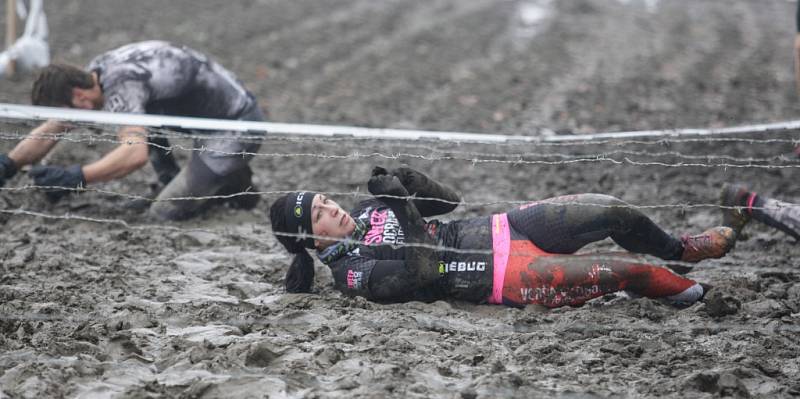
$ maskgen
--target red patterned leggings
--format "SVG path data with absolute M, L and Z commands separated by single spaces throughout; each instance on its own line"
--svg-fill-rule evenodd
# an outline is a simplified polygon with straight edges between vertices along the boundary
M 514 240 L 511 244 L 511 249 L 503 286 L 503 303 L 514 306 L 529 304 L 539 304 L 549 307 L 557 307 L 566 305 L 579 306 L 591 299 L 622 290 L 626 290 L 638 295 L 653 298 L 677 296 L 696 285 L 695 281 L 683 277 L 664 267 L 646 263 L 641 257 L 625 253 L 574 255 L 550 254 L 544 253 L 526 240 Z M 701 289 L 697 295 L 689 296 L 695 300 L 702 293 Z

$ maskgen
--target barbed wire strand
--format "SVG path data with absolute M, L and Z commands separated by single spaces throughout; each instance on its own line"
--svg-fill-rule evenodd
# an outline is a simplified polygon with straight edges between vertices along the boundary
M 216 235 L 230 235 L 239 238 L 245 235 L 241 232 L 237 232 L 222 228 L 218 231 L 198 228 L 184 228 L 175 226 L 155 224 L 146 224 L 136 225 L 121 219 L 97 218 L 67 213 L 60 215 L 55 215 L 18 208 L 19 209 L 0 209 L 0 214 L 6 214 L 14 216 L 30 216 L 47 219 L 77 221 L 116 225 L 130 230 L 143 231 L 159 230 L 182 233 L 201 232 Z M 378 244 L 395 249 L 400 249 L 406 247 L 422 248 L 458 254 L 471 254 L 490 255 L 494 253 L 491 249 L 464 249 L 437 244 L 435 245 L 423 243 L 406 243 L 384 243 Z M 295 238 L 300 241 L 308 238 L 348 244 L 359 244 L 348 237 L 340 238 L 335 238 L 328 236 L 316 235 L 307 232 L 303 233 L 276 232 L 272 231 L 272 235 Z M 630 257 L 626 254 L 615 253 L 599 254 L 589 253 L 585 255 L 601 256 L 605 259 L 630 261 Z M 258 229 L 254 223 L 250 228 L 254 235 L 262 234 L 254 232 Z M 246 238 L 259 244 L 264 244 L 260 240 L 246 236 Z M 683 264 L 683 262 L 675 261 L 670 261 L 670 264 Z M 629 254 L 633 256 L 644 256 L 640 254 Z M 524 255 L 528 252 L 523 252 L 518 255 Z M 603 204 L 599 206 L 609 206 Z
M 170 152 L 177 150 L 203 153 L 209 152 L 227 156 L 245 157 L 249 156 L 256 157 L 290 158 L 299 157 L 307 157 L 321 159 L 353 160 L 375 158 L 388 160 L 413 159 L 428 161 L 459 161 L 471 163 L 472 165 L 481 164 L 532 165 L 563 165 L 579 163 L 601 162 L 610 163 L 614 165 L 653 166 L 676 168 L 686 167 L 715 168 L 794 169 L 800 169 L 800 164 L 782 165 L 767 165 L 753 164 L 751 160 L 741 159 L 748 164 L 723 163 L 703 163 L 695 162 L 687 163 L 681 162 L 673 163 L 650 161 L 638 161 L 625 157 L 621 160 L 609 157 L 603 154 L 591 155 L 558 161 L 538 160 L 526 160 L 521 156 L 517 159 L 510 160 L 445 156 L 430 156 L 418 154 L 404 153 L 387 154 L 375 152 L 362 154 L 357 152 L 346 155 L 336 155 L 321 153 L 264 153 L 245 151 L 239 151 L 233 152 L 213 149 L 203 146 L 199 148 L 191 147 L 186 147 L 176 144 L 165 146 L 149 142 L 137 142 L 129 141 L 112 141 L 118 144 L 141 145 L 149 145 Z M 105 139 L 97 139 L 92 141 L 102 141 Z M 651 155 L 647 153 L 640 153 L 644 155 Z M 48 139 L 44 137 L 40 139 Z
M 622 204 L 605 204 L 574 201 L 562 201 L 561 196 L 537 200 L 504 200 L 479 202 L 467 201 L 452 201 L 434 197 L 381 195 L 380 197 L 406 200 L 433 201 L 466 207 L 481 207 L 503 205 L 518 206 L 536 204 L 548 204 L 610 208 L 651 209 L 676 209 L 685 210 L 699 208 L 730 209 L 739 211 L 748 209 L 759 210 L 780 209 L 794 205 L 783 205 L 779 203 L 772 207 L 759 207 L 731 206 L 709 203 L 689 203 L 638 205 L 626 203 Z M 350 192 L 334 192 L 328 191 L 322 192 L 308 189 L 265 191 L 245 191 L 223 195 L 170 197 L 171 198 L 153 198 L 144 196 L 88 187 L 68 188 L 57 186 L 45 186 L 27 185 L 20 187 L 0 187 L 0 192 L 14 192 L 60 190 L 76 193 L 95 193 L 154 203 L 161 202 L 199 200 L 220 200 L 231 199 L 242 196 L 261 196 L 274 197 L 302 191 L 319 192 L 330 196 L 360 198 L 375 198 L 376 196 L 370 193 L 356 191 Z
M 407 157 L 411 158 L 415 157 L 427 161 L 447 161 L 452 160 L 482 163 L 490 161 L 498 161 L 488 157 L 507 158 L 514 158 L 513 162 L 520 160 L 527 161 L 523 158 L 559 158 L 574 161 L 601 161 L 616 155 L 640 156 L 657 158 L 662 157 L 674 157 L 684 159 L 728 160 L 732 162 L 745 163 L 749 167 L 754 163 L 776 162 L 775 161 L 800 163 L 800 160 L 783 155 L 778 155 L 767 158 L 740 158 L 727 155 L 695 155 L 685 154 L 677 151 L 657 152 L 622 150 L 616 150 L 593 154 L 531 153 L 514 153 L 510 154 L 458 151 L 454 150 L 441 152 L 451 154 L 457 154 L 471 158 L 448 156 L 435 157 L 418 154 L 401 153 L 395 154 L 371 153 L 365 154 L 353 153 L 345 155 L 312 154 L 306 153 L 273 153 L 251 152 L 227 152 L 204 147 L 185 147 L 176 144 L 167 146 L 151 142 L 133 142 L 91 137 L 87 138 L 76 138 L 60 135 L 40 135 L 30 139 L 39 140 L 61 140 L 76 143 L 104 143 L 138 145 L 146 145 L 169 152 L 177 150 L 193 152 L 204 152 L 217 153 L 224 155 L 270 157 L 282 158 L 301 157 L 307 157 L 339 159 L 360 159 L 374 157 L 388 159 Z M 716 166 L 722 164 L 706 164 Z

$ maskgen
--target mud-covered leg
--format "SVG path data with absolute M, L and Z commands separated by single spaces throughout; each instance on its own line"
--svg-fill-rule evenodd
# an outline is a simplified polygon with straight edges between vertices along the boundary
M 503 300 L 513 305 L 540 304 L 548 307 L 579 306 L 591 299 L 622 290 L 630 291 L 638 295 L 653 298 L 664 298 L 676 304 L 691 304 L 703 297 L 703 288 L 695 281 L 682 277 L 663 267 L 646 263 L 644 259 L 626 254 L 612 255 L 590 255 L 556 255 L 539 257 L 527 266 L 508 269 L 504 283 Z
M 550 253 L 571 254 L 589 243 L 602 240 L 609 237 L 626 250 L 636 253 L 650 254 L 668 260 L 679 260 L 683 252 L 683 245 L 680 240 L 666 233 L 644 214 L 623 201 L 611 196 L 600 194 L 579 194 L 559 197 L 530 204 L 508 212 L 509 223 L 517 230 L 525 234 L 537 246 Z
M 252 193 L 258 191 L 252 181 L 253 171 L 249 166 L 245 165 L 242 169 L 237 170 L 226 178 L 226 184 L 218 191 L 217 195 L 224 196 L 235 195 L 231 197 L 223 199 L 219 202 L 227 203 L 232 209 L 242 209 L 247 210 L 255 208 L 260 199 L 259 195 Z
M 204 197 L 215 195 L 227 182 L 226 178 L 213 173 L 198 156 L 192 156 L 188 165 L 178 173 L 160 193 L 150 209 L 151 213 L 162 219 L 169 220 L 184 220 L 195 216 L 204 210 L 209 203 L 209 199 L 189 199 L 173 200 L 173 198 Z
M 781 201 L 774 199 L 757 197 L 753 205 L 752 214 L 753 218 L 761 222 L 777 229 L 791 236 L 797 240 L 800 240 L 800 205 Z
M 260 197 L 256 194 L 247 194 L 245 193 L 258 191 L 252 182 L 253 172 L 249 165 L 254 153 L 260 149 L 263 138 L 256 137 L 243 138 L 241 132 L 231 131 L 220 131 L 197 144 L 200 146 L 205 147 L 206 151 L 200 152 L 198 156 L 216 175 L 225 176 L 226 184 L 215 193 L 222 196 L 236 195 L 214 203 L 224 202 L 236 209 L 252 209 L 258 204 Z M 252 121 L 260 121 L 265 118 L 259 108 L 255 105 L 238 119 Z
M 163 185 L 167 184 L 180 172 L 180 168 L 177 163 L 172 153 L 169 149 L 170 145 L 169 141 L 164 137 L 156 136 L 148 136 L 148 141 L 152 144 L 149 149 L 148 153 L 151 164 L 157 175 L 159 182 Z

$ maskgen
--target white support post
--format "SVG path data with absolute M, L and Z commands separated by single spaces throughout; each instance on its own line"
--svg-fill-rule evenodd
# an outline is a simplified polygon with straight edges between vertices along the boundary
M 10 49 L 16 41 L 17 29 L 16 0 L 6 0 L 6 37 L 5 46 L 6 50 Z M 15 72 L 15 61 L 11 59 L 7 66 L 6 73 L 9 77 L 13 76 Z

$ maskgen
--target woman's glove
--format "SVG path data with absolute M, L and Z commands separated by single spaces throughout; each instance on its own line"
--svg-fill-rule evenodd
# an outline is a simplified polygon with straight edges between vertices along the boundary
M 396 176 L 409 194 L 419 198 L 412 199 L 415 205 L 423 217 L 427 217 L 449 213 L 457 207 L 461 200 L 454 190 L 430 178 L 426 175 L 418 171 L 408 167 L 401 167 L 391 171 L 379 166 L 375 166 L 372 171 L 372 177 L 388 175 Z
M 379 175 L 373 175 L 368 182 L 368 189 L 370 193 L 376 196 L 385 196 L 406 197 L 410 196 L 408 191 L 396 176 L 385 174 L 381 174 Z

